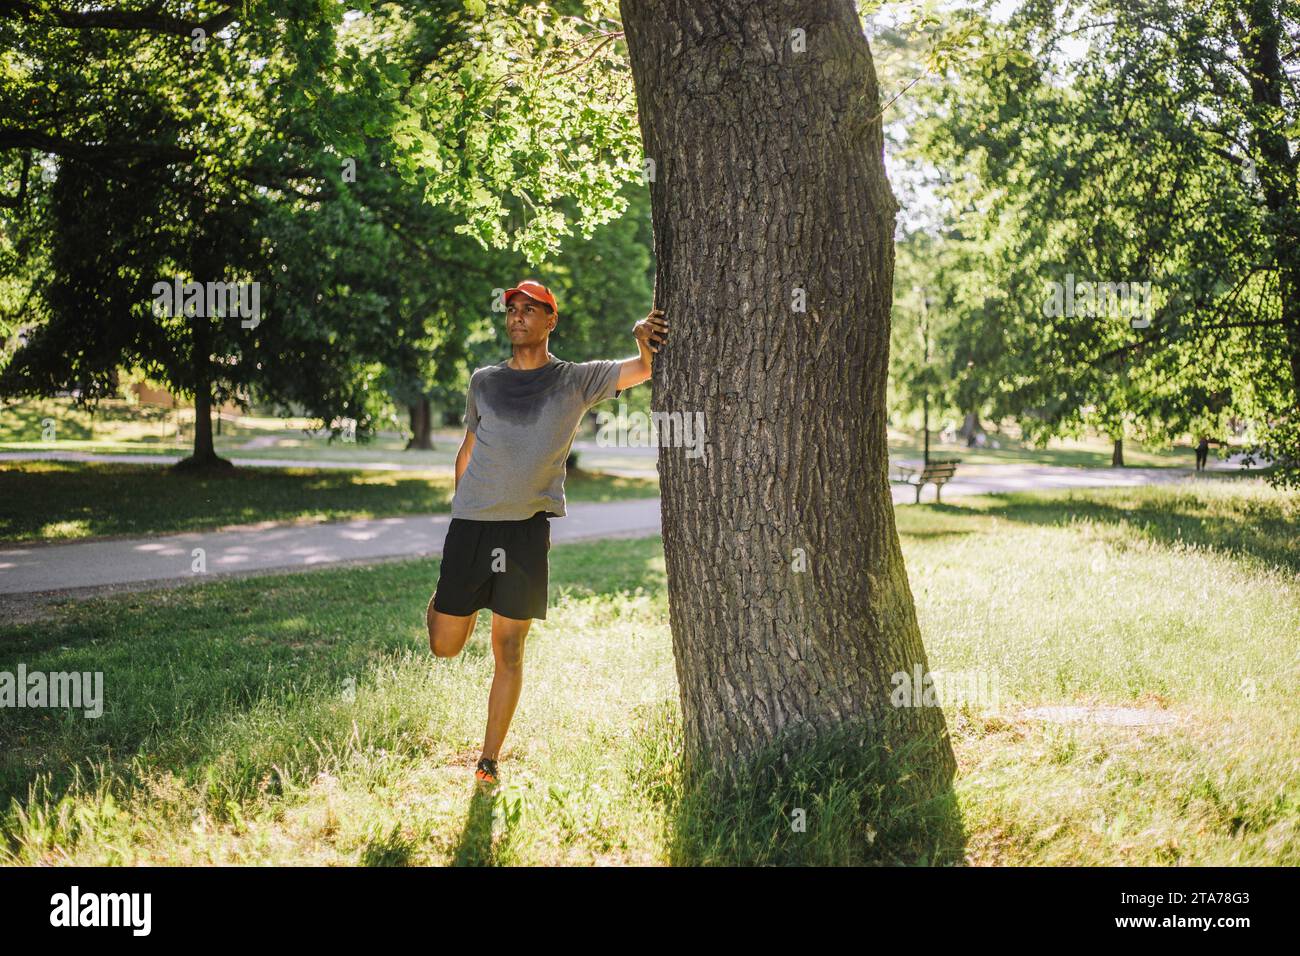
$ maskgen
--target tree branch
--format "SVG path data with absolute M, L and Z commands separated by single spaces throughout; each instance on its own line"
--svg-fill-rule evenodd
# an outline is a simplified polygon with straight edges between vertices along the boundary
M 31 151 L 24 152 L 17 194 L 11 197 L 0 196 L 0 208 L 20 209 L 24 203 L 32 159 Z
M 141 10 L 69 10 L 57 7 L 40 7 L 24 0 L 0 0 L 0 18 L 19 18 L 74 29 L 99 29 L 144 31 L 190 38 L 196 28 L 213 35 L 233 23 L 238 16 L 230 6 L 202 20 L 191 20 L 161 13 L 162 3 L 156 2 Z
M 1170 334 L 1186 328 L 1161 322 L 1153 331 L 1137 340 L 1110 350 L 1087 362 L 1084 367 L 1094 369 L 1112 360 L 1123 356 L 1133 351 L 1158 342 Z M 1254 275 L 1267 270 L 1271 266 L 1266 264 L 1251 269 L 1243 276 L 1220 304 L 1213 309 L 1212 314 L 1217 316 L 1223 312 L 1225 306 L 1235 300 L 1238 295 Z M 1240 328 L 1274 326 L 1282 324 L 1280 319 L 1206 325 L 1202 324 L 1191 326 L 1191 332 L 1200 332 L 1223 328 Z M 1203 299 L 1192 303 L 1193 310 L 1206 304 Z
M 129 142 L 85 144 L 63 137 L 28 129 L 0 126 L 0 149 L 24 148 L 33 149 L 89 163 L 111 162 L 136 159 L 167 163 L 193 160 L 198 154 L 194 151 L 166 143 Z

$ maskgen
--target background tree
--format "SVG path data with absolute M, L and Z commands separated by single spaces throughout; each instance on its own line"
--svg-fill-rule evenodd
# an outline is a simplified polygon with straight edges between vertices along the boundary
M 1296 395 L 1286 259 L 1294 226 L 1294 161 L 1273 134 L 1294 124 L 1295 102 L 1269 51 L 1280 30 L 1296 21 L 1291 3 L 1169 5 L 1160 3 L 1063 5 L 1027 2 L 1001 30 L 1026 57 L 952 70 L 951 83 L 937 89 L 931 119 L 914 130 L 919 160 L 942 172 L 940 188 L 952 201 L 946 215 L 983 257 L 972 259 L 988 291 L 1003 302 L 993 328 L 973 321 L 966 331 L 1004 344 L 1001 360 L 995 360 L 999 411 L 1017 415 L 1030 434 L 1041 439 L 1094 426 L 1115 436 L 1167 441 L 1188 431 L 1222 435 L 1231 420 L 1252 420 L 1280 464 L 1278 479 L 1294 474 L 1291 451 Z M 1152 310 L 1146 326 L 1114 312 L 1046 315 L 1043 306 L 1049 285 L 1071 277 L 1078 281 L 1151 282 Z M 1295 51 L 1276 54 L 1284 65 Z
M 353 416 L 364 434 L 373 403 L 367 394 L 371 370 L 342 353 L 320 348 L 331 333 L 317 324 L 329 314 L 312 309 L 312 322 L 281 320 L 305 302 L 289 300 L 292 292 L 317 292 L 305 276 L 287 277 L 270 238 L 277 203 L 310 217 L 338 189 L 341 156 L 357 149 L 365 132 L 383 130 L 394 98 L 366 96 L 381 82 L 395 83 L 402 72 L 381 56 L 359 57 L 356 44 L 335 41 L 347 28 L 343 6 L 289 3 L 247 6 L 156 4 L 106 13 L 21 4 L 4 4 L 6 85 L 0 93 L 0 150 L 15 151 L 55 169 L 51 203 L 33 207 L 26 230 L 50 230 L 54 267 L 36 290 L 47 318 L 10 357 L 0 378 L 0 392 L 10 396 L 72 390 L 86 402 L 114 392 L 119 367 L 140 367 L 196 401 L 194 466 L 218 463 L 211 444 L 211 401 L 241 396 L 256 382 L 282 393 L 295 384 L 294 398 L 326 418 Z M 230 317 L 154 315 L 151 286 L 173 278 L 265 285 L 262 322 Z
M 212 402 L 258 400 L 314 417 L 337 430 L 350 418 L 362 438 L 399 402 L 410 410 L 414 446 L 429 447 L 434 406 L 459 407 L 475 344 L 491 351 L 493 291 L 569 242 L 558 279 L 578 271 L 584 288 L 566 302 L 564 335 L 597 344 L 600 324 L 631 325 L 630 299 L 646 297 L 646 226 L 612 221 L 628 200 L 617 192 L 635 173 L 625 157 L 633 122 L 625 70 L 625 109 L 582 102 L 572 93 L 603 60 L 537 67 L 569 55 L 567 44 L 588 23 L 575 13 L 498 3 L 493 13 L 447 0 L 434 4 L 387 3 L 357 11 L 344 4 L 145 4 L 106 15 L 24 4 L 0 4 L 7 31 L 0 62 L 9 81 L 0 93 L 0 156 L 14 186 L 5 199 L 6 252 L 41 251 L 40 236 L 50 235 L 62 275 L 29 258 L 4 277 L 14 303 L 36 318 L 24 343 L 9 334 L 0 392 L 11 396 L 71 391 L 87 403 L 115 391 L 118 368 L 139 368 L 195 399 L 197 415 L 194 463 L 215 464 L 208 408 Z M 161 320 L 148 311 L 151 282 L 171 277 L 260 283 L 264 318 L 254 330 L 228 320 Z M 44 202 L 27 169 L 51 170 L 67 199 L 60 207 Z M 551 123 L 549 143 L 516 135 L 512 111 Z M 521 70 L 511 43 L 535 55 Z M 508 186 L 498 198 L 484 184 Z

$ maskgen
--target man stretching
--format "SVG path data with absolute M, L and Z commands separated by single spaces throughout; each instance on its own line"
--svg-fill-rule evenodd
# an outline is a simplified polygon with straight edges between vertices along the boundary
M 640 352 L 635 358 L 572 363 L 558 359 L 548 351 L 548 339 L 559 318 L 555 296 L 542 284 L 528 279 L 505 292 L 507 335 L 514 353 L 509 360 L 475 370 L 470 379 L 465 414 L 466 432 L 456 458 L 452 517 L 445 537 L 439 580 L 425 614 L 431 649 L 439 658 L 457 655 L 471 636 L 481 607 L 492 608 L 491 640 L 495 664 L 484 743 L 475 777 L 488 785 L 498 782 L 497 759 L 520 695 L 525 638 L 533 618 L 546 619 L 550 538 L 549 519 L 566 515 L 564 489 L 566 460 L 583 415 L 589 408 L 651 378 L 652 356 L 666 339 L 668 325 L 661 310 L 654 310 L 632 329 Z

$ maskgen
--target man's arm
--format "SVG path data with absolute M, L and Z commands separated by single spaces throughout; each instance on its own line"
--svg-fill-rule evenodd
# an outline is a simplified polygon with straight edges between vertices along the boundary
M 651 378 L 653 355 L 666 340 L 668 332 L 668 323 L 662 310 L 657 309 L 651 311 L 645 319 L 637 323 L 633 331 L 639 350 L 639 356 L 622 361 L 616 389 L 621 390 L 640 384 Z
M 467 430 L 457 453 L 455 465 L 455 477 L 454 488 L 457 488 L 462 475 L 468 465 L 476 441 L 474 432 Z

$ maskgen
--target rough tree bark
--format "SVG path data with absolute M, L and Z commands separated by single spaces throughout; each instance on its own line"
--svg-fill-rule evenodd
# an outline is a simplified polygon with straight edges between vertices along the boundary
M 1124 467 L 1124 439 L 1121 437 L 1116 437 L 1112 436 L 1112 467 Z
M 704 414 L 708 451 L 695 459 L 660 435 L 659 467 L 672 634 L 684 714 L 688 771 L 709 767 L 727 773 L 748 755 L 774 742 L 791 754 L 812 736 L 861 721 L 891 748 L 918 743 L 930 751 L 919 776 L 934 788 L 946 786 L 955 767 L 940 708 L 891 707 L 892 675 L 928 668 L 897 536 L 887 477 L 885 396 L 896 204 L 885 176 L 879 98 L 870 50 L 849 0 L 790 0 L 757 4 L 732 0 L 621 0 L 646 156 L 656 164 L 651 185 L 657 269 L 655 300 L 673 322 L 672 340 L 655 361 L 654 410 Z M 796 30 L 804 31 L 806 51 L 795 52 Z
M 208 383 L 202 383 L 200 388 L 195 394 L 195 434 L 193 452 L 193 458 L 198 461 L 209 460 L 216 457 L 214 446 L 211 416 L 212 408 L 211 396 Z

